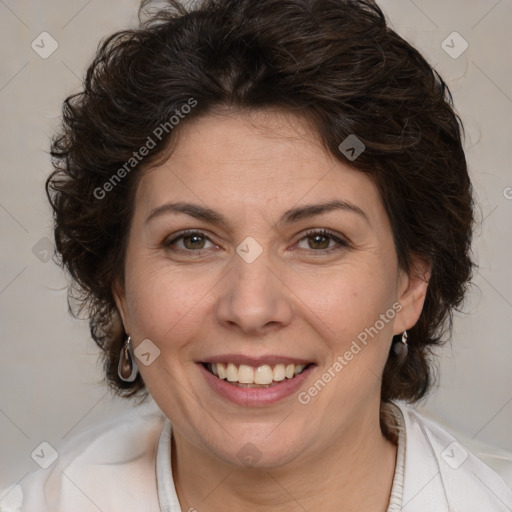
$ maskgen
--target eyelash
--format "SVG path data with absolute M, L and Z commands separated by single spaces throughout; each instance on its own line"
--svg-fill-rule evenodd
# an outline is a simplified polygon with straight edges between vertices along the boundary
M 339 237 L 333 232 L 327 229 L 313 229 L 305 232 L 303 236 L 296 242 L 297 244 L 308 238 L 318 235 L 329 238 L 337 243 L 338 247 L 320 250 L 310 249 L 308 250 L 314 253 L 326 254 L 349 247 L 349 243 Z M 173 250 L 171 248 L 175 243 L 181 239 L 197 235 L 204 237 L 204 239 L 213 243 L 207 235 L 203 231 L 187 230 L 182 232 L 171 240 L 163 242 L 164 247 L 169 250 Z M 185 252 L 192 255 L 201 253 L 204 249 L 193 250 L 183 249 L 178 249 L 179 252 Z

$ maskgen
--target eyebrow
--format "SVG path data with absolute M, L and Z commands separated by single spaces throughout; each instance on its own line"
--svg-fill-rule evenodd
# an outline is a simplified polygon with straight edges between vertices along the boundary
M 317 204 L 310 204 L 294 208 L 285 212 L 279 220 L 277 225 L 284 225 L 335 210 L 340 210 L 355 214 L 361 217 L 369 224 L 369 219 L 365 212 L 359 207 L 347 201 L 339 199 Z M 227 228 L 229 224 L 228 220 L 220 213 L 208 208 L 195 204 L 183 202 L 167 203 L 152 210 L 146 219 L 146 224 L 152 220 L 163 215 L 175 213 L 185 214 L 197 219 L 201 220 Z

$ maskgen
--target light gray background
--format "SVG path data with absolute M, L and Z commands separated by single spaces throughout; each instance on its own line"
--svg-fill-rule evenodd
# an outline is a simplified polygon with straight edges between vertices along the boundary
M 51 217 L 42 186 L 51 169 L 47 152 L 50 135 L 58 124 L 62 100 L 76 90 L 102 36 L 136 22 L 137 0 L 54 0 L 43 2 L 0 0 L 0 43 L 2 58 L 0 69 L 1 147 L 0 200 L 0 235 L 1 239 L 0 298 L 1 349 L 0 364 L 0 488 L 21 479 L 28 471 L 38 468 L 29 455 L 44 440 L 57 448 L 76 434 L 132 405 L 112 398 L 101 382 L 101 367 L 96 363 L 98 350 L 89 338 L 86 322 L 74 320 L 67 313 L 65 275 L 51 262 L 44 261 L 44 237 L 51 238 Z M 452 430 L 478 441 L 512 452 L 512 347 L 509 322 L 512 314 L 511 226 L 512 202 L 512 145 L 510 123 L 512 116 L 512 79 L 511 38 L 512 0 L 383 0 L 379 1 L 397 31 L 420 50 L 448 82 L 467 130 L 467 157 L 480 205 L 483 223 L 475 241 L 475 251 L 480 264 L 464 315 L 456 315 L 454 341 L 442 351 L 439 389 L 422 405 L 422 409 Z M 455 30 L 468 42 L 469 48 L 455 60 L 442 49 L 441 43 Z M 45 30 L 58 42 L 58 48 L 47 60 L 40 57 L 30 45 Z

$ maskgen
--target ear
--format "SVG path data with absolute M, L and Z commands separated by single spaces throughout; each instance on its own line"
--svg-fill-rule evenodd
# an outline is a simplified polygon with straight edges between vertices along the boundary
M 402 307 L 396 317 L 394 325 L 394 334 L 399 334 L 408 329 L 412 328 L 418 320 L 422 311 L 431 275 L 432 264 L 418 257 L 413 257 L 413 259 L 409 273 L 402 270 L 399 271 L 397 300 Z
M 125 333 L 130 333 L 131 331 L 128 320 L 128 312 L 126 302 L 126 295 L 123 283 L 118 279 L 117 279 L 112 286 L 112 292 L 124 329 Z

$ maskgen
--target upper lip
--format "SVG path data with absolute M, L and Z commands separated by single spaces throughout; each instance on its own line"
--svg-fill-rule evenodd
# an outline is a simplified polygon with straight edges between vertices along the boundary
M 264 365 L 290 364 L 301 365 L 307 365 L 312 363 L 313 361 L 294 357 L 278 355 L 267 355 L 256 357 L 251 357 L 239 354 L 224 354 L 208 357 L 201 360 L 202 363 L 233 363 L 239 365 L 243 364 L 249 366 L 258 367 Z

